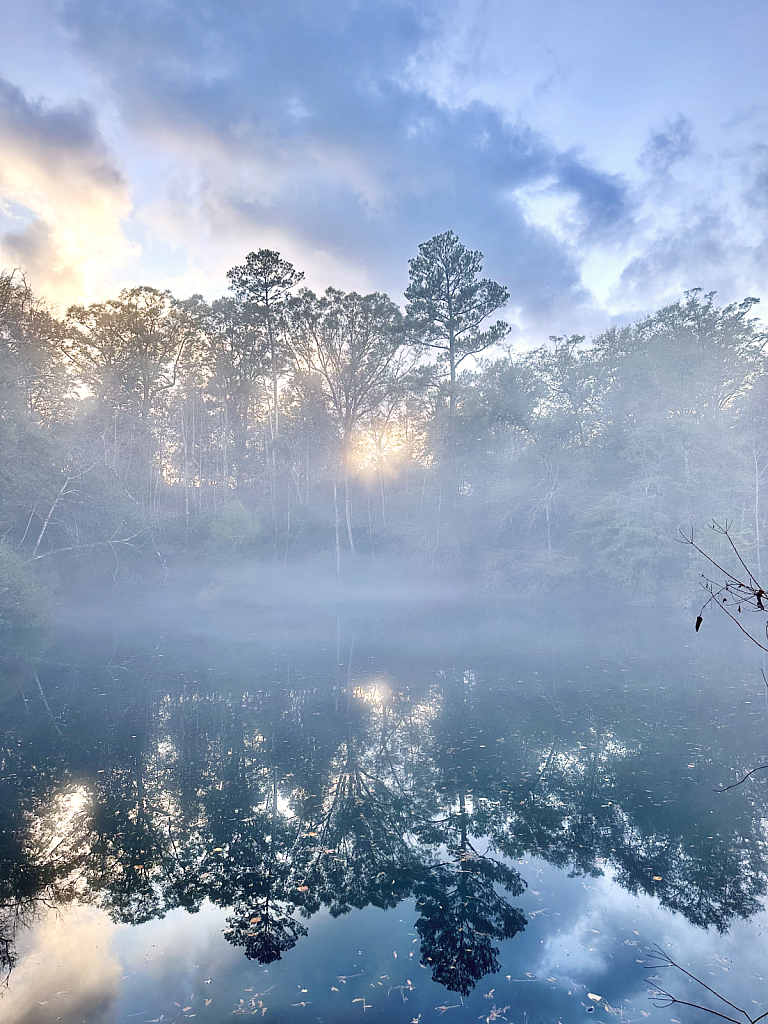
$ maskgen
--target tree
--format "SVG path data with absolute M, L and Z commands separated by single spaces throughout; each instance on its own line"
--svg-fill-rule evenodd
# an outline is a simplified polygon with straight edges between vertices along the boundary
M 127 405 L 145 428 L 157 397 L 176 385 L 180 363 L 186 348 L 201 326 L 195 322 L 194 311 L 200 297 L 196 296 L 185 303 L 174 299 L 169 291 L 160 291 L 147 285 L 122 290 L 117 298 L 88 306 L 71 306 L 67 315 L 68 334 L 65 349 L 81 382 L 88 386 L 97 398 L 119 407 Z
M 244 477 L 247 458 L 249 426 L 255 391 L 259 382 L 267 376 L 270 356 L 263 334 L 254 323 L 247 310 L 247 303 L 231 297 L 213 301 L 207 327 L 209 353 L 207 391 L 216 401 L 222 419 L 223 477 L 228 480 L 231 475 L 231 463 L 234 462 L 234 475 L 239 485 Z M 230 455 L 230 434 L 232 438 L 234 459 Z
M 768 333 L 750 313 L 759 300 L 752 297 L 721 307 L 715 306 L 715 292 L 703 295 L 699 288 L 686 291 L 684 298 L 627 327 L 609 330 L 594 341 L 595 354 L 602 366 L 607 402 L 606 414 L 615 424 L 664 419 L 672 415 L 711 422 L 742 397 L 765 371 L 764 349 L 768 341 Z
M 265 331 L 269 353 L 272 388 L 272 417 L 273 437 L 278 437 L 279 431 L 278 384 L 284 355 L 280 342 L 283 316 L 290 291 L 303 280 L 303 272 L 296 271 L 292 264 L 281 258 L 278 252 L 266 248 L 247 254 L 245 264 L 234 267 L 227 272 L 227 278 L 238 299 L 244 303 L 246 311 L 254 323 Z
M 313 377 L 337 426 L 341 449 L 340 459 L 345 487 L 346 522 L 350 551 L 355 552 L 349 491 L 349 462 L 354 431 L 363 416 L 374 411 L 405 373 L 406 363 L 397 361 L 406 340 L 402 315 L 394 302 L 381 292 L 364 296 L 329 288 L 321 298 L 306 288 L 301 291 L 290 306 L 290 343 L 297 371 Z M 339 549 L 337 516 L 336 531 L 338 565 Z
M 448 846 L 448 861 L 434 866 L 423 882 L 416 886 L 416 906 L 420 915 L 415 926 L 421 941 L 421 965 L 431 967 L 433 981 L 466 996 L 481 978 L 500 969 L 499 950 L 492 942 L 512 938 L 524 929 L 528 922 L 521 910 L 513 906 L 496 890 L 496 884 L 514 895 L 521 895 L 525 886 L 516 870 L 493 858 L 477 853 L 466 837 L 466 816 L 463 811 L 455 846 Z
M 0 270 L 0 416 L 5 417 L 22 407 L 38 422 L 45 418 L 60 415 L 70 391 L 70 383 L 65 374 L 60 350 L 61 340 L 61 324 L 41 300 L 35 296 L 22 274 L 15 271 Z
M 455 412 L 456 369 L 467 356 L 476 354 L 501 341 L 509 333 L 510 327 L 501 319 L 484 331 L 479 326 L 491 315 L 507 303 L 510 294 L 503 286 L 488 279 L 477 279 L 482 267 L 482 253 L 467 249 L 452 231 L 446 231 L 419 245 L 419 255 L 409 261 L 410 283 L 405 293 L 407 301 L 406 312 L 424 345 L 438 351 L 438 360 L 447 361 L 450 382 L 449 409 L 451 420 Z

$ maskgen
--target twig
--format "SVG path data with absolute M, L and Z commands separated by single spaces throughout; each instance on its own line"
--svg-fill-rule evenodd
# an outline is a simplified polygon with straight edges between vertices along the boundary
M 737 782 L 728 786 L 716 788 L 712 791 L 722 793 L 741 785 L 754 773 L 761 770 L 768 769 L 768 764 L 762 764 L 750 770 Z
M 39 677 L 35 670 L 34 675 L 38 688 L 41 697 L 56 730 L 58 734 L 62 739 L 64 738 L 60 728 L 53 714 L 39 679 Z
M 674 961 L 660 946 L 656 945 L 648 951 L 648 956 L 657 962 L 646 965 L 646 969 L 657 969 L 661 967 L 673 967 L 706 990 L 730 1008 L 743 1015 L 748 1024 L 754 1024 L 768 1016 L 768 1011 L 755 1018 L 751 1017 L 746 1010 L 733 1003 L 705 982 Z M 656 990 L 651 996 L 652 1000 L 666 999 L 670 1001 L 662 1005 L 666 1007 L 676 1004 L 692 1007 L 737 1024 L 743 1024 L 745 1022 L 707 1006 L 680 999 L 656 983 L 649 980 L 648 984 Z M 662 1007 L 657 1001 L 654 1005 Z

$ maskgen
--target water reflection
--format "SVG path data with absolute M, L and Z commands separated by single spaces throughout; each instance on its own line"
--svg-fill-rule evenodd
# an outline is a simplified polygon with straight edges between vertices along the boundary
M 735 917 L 748 918 L 759 910 L 766 891 L 765 786 L 716 797 L 712 792 L 727 767 L 737 770 L 761 749 L 763 710 L 745 708 L 743 693 L 708 684 L 666 686 L 649 662 L 629 676 L 619 667 L 570 666 L 561 685 L 542 681 L 519 660 L 513 672 L 506 661 L 393 663 L 375 668 L 359 646 L 328 669 L 300 672 L 256 666 L 224 677 L 180 666 L 169 652 L 107 668 L 18 662 L 5 673 L 0 814 L 0 957 L 6 971 L 13 966 L 16 935 L 40 907 L 92 902 L 116 920 L 136 925 L 179 908 L 195 913 L 207 901 L 227 911 L 226 939 L 257 963 L 268 964 L 286 955 L 307 932 L 311 917 L 324 907 L 335 917 L 363 907 L 391 908 L 407 898 L 415 902 L 421 962 L 446 989 L 463 994 L 499 966 L 499 944 L 524 930 L 527 918 L 513 902 L 527 886 L 514 864 L 530 853 L 574 874 L 596 876 L 607 870 L 630 893 L 647 893 L 694 924 L 724 931 Z

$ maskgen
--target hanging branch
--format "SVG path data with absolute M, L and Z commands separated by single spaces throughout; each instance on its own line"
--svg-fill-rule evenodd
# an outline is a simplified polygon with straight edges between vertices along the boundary
M 695 542 L 693 532 L 689 535 L 680 529 L 680 541 L 689 545 L 720 574 L 716 577 L 704 573 L 700 574 L 701 584 L 709 596 L 702 606 L 696 619 L 695 628 L 697 633 L 702 625 L 704 613 L 710 605 L 716 605 L 733 621 L 745 636 L 763 651 L 768 652 L 768 595 L 745 562 L 731 536 L 729 523 L 726 519 L 724 526 L 715 521 L 709 527 L 714 533 L 726 539 L 740 566 L 737 576 L 718 562 L 706 551 Z M 767 617 L 763 629 L 766 641 L 757 638 L 738 621 L 742 611 L 758 612 Z
M 741 1017 L 731 1015 L 726 1012 L 722 1012 L 706 1005 L 679 998 L 649 978 L 650 996 L 656 1008 L 668 1008 L 674 1005 L 684 1005 L 737 1024 L 755 1024 L 768 1016 L 768 1010 L 754 1018 L 744 1009 L 727 999 L 716 990 L 684 968 L 670 957 L 657 943 L 647 954 L 651 962 L 645 965 L 646 971 L 672 967 L 700 986 Z
M 727 520 L 723 526 L 715 521 L 709 526 L 717 535 L 725 537 L 740 566 L 739 575 L 734 575 L 694 541 L 693 531 L 689 535 L 680 530 L 682 542 L 688 544 L 708 562 L 721 576 L 717 579 L 701 573 L 701 584 L 709 596 L 702 606 L 696 619 L 695 628 L 699 632 L 705 610 L 713 604 L 722 610 L 737 626 L 748 639 L 763 651 L 768 652 L 768 596 L 744 560 L 730 534 L 730 525 Z M 764 627 L 766 643 L 761 642 L 738 621 L 743 610 L 761 613 L 766 619 Z M 720 793 L 726 792 L 741 785 L 757 772 L 768 768 L 768 763 L 751 768 L 736 782 L 728 786 L 718 787 L 713 791 Z M 768 682 L 765 672 L 761 670 L 767 688 Z

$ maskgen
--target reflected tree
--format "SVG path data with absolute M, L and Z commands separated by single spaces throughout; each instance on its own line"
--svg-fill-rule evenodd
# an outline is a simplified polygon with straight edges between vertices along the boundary
M 493 667 L 431 666 L 398 681 L 394 672 L 381 692 L 350 673 L 345 686 L 302 689 L 273 681 L 240 693 L 228 683 L 193 683 L 166 657 L 109 673 L 40 667 L 41 697 L 30 673 L 14 669 L 0 742 L 4 786 L 0 798 L 0 895 L 5 969 L 13 965 L 14 932 L 39 906 L 60 905 L 86 894 L 118 920 L 137 924 L 180 907 L 194 913 L 206 899 L 228 912 L 226 938 L 260 964 L 277 960 L 307 932 L 306 920 L 325 906 L 334 916 L 371 905 L 386 908 L 414 899 L 422 962 L 437 982 L 461 994 L 499 966 L 501 945 L 525 928 L 525 914 L 509 902 L 526 887 L 513 862 L 531 854 L 578 874 L 599 874 L 609 865 L 617 882 L 631 892 L 646 893 L 698 926 L 724 930 L 735 917 L 752 917 L 766 892 L 768 855 L 762 824 L 767 809 L 762 788 L 746 799 L 741 789 L 703 818 L 704 787 L 690 781 L 691 749 L 708 752 L 697 768 L 704 780 L 734 751 L 759 745 L 763 735 L 747 736 L 742 719 L 691 717 L 682 698 L 660 688 L 651 711 L 643 704 L 649 689 L 599 691 L 588 673 L 572 691 L 549 697 L 539 686 L 499 684 Z

